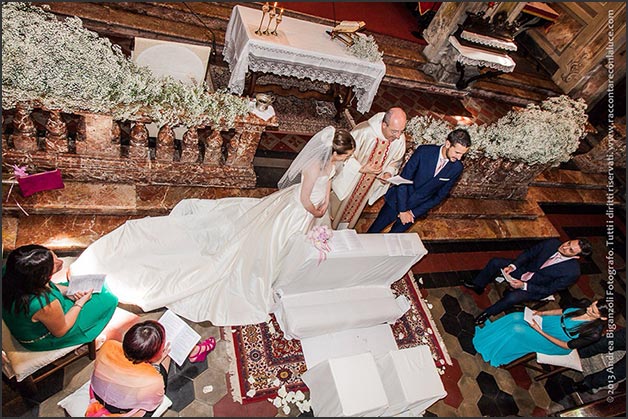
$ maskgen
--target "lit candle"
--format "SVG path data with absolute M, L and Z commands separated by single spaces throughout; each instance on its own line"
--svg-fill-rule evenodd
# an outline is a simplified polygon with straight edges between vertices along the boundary
M 278 3 L 279 2 L 274 2 L 273 8 L 273 12 L 276 13 L 276 7 Z
M 280 16 L 283 14 L 284 10 L 284 8 L 281 8 L 280 11 Z

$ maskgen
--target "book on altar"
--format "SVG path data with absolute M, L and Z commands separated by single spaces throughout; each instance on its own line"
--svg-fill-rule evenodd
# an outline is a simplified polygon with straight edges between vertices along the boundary
M 345 33 L 352 33 L 357 31 L 365 27 L 365 21 L 351 21 L 343 20 L 337 25 L 333 29 L 334 32 Z
M 396 175 L 384 180 L 394 185 L 409 184 L 413 184 L 413 181 L 411 180 L 406 179 L 398 175 Z M 382 179 L 384 178 L 379 178 Z
M 200 339 L 200 335 L 171 310 L 167 310 L 158 321 L 164 328 L 166 332 L 166 341 L 170 342 L 170 357 L 179 367 L 183 364 L 193 349 Z
M 542 327 L 542 317 L 538 315 L 533 315 L 533 310 L 529 309 L 531 308 L 525 307 L 524 312 L 524 319 L 528 324 L 532 325 L 532 321 L 536 322 L 539 326 L 540 327 Z
M 82 275 L 71 275 L 69 279 L 69 283 L 66 295 L 73 295 L 81 291 L 88 291 L 93 288 L 93 293 L 100 293 L 105 282 L 106 274 L 86 274 Z

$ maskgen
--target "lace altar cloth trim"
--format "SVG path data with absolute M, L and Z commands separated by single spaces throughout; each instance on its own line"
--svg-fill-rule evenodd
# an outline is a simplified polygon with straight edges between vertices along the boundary
M 460 35 L 462 39 L 472 42 L 508 51 L 517 51 L 517 46 L 514 42 L 510 41 L 505 41 L 494 38 L 484 35 L 472 32 L 466 31 L 462 31 Z
M 262 15 L 261 11 L 240 6 L 234 6 L 225 36 L 225 44 L 223 55 L 228 63 L 231 71 L 229 87 L 233 93 L 243 94 L 246 74 L 249 70 L 339 84 L 352 87 L 357 101 L 357 110 L 362 113 L 367 112 L 370 108 L 375 95 L 386 71 L 383 61 L 372 63 L 349 54 L 344 45 L 331 39 L 325 32 L 329 27 L 284 16 L 278 30 L 279 36 L 260 36 L 253 34 L 259 25 Z
M 488 67 L 497 70 L 504 72 L 511 72 L 514 70 L 516 63 L 506 54 L 493 53 L 461 45 L 454 36 L 450 36 L 449 41 L 459 53 L 456 59 L 463 64 Z

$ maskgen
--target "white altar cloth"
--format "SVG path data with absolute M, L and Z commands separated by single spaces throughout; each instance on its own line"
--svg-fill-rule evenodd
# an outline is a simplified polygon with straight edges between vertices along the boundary
M 328 26 L 284 16 L 278 27 L 278 36 L 268 35 L 255 35 L 255 31 L 259 26 L 262 15 L 262 11 L 237 5 L 233 9 L 225 34 L 225 46 L 223 52 L 224 59 L 229 63 L 231 74 L 228 88 L 234 93 L 239 94 L 243 93 L 247 71 L 263 72 L 340 84 L 352 87 L 357 101 L 357 110 L 362 113 L 369 110 L 380 83 L 387 71 L 383 61 L 371 62 L 356 57 L 349 53 L 343 42 L 331 40 L 326 31 L 333 29 Z M 262 31 L 266 28 L 269 19 L 266 14 Z M 276 25 L 274 20 L 270 30 Z
M 488 67 L 497 70 L 507 73 L 513 71 L 516 65 L 513 59 L 508 54 L 504 53 L 491 52 L 485 49 L 475 48 L 463 45 L 453 35 L 449 37 L 449 41 L 458 53 L 456 60 L 463 64 Z

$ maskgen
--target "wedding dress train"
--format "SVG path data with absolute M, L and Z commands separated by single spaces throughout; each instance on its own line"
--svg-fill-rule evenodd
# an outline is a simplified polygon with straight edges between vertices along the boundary
M 216 200 L 185 199 L 179 202 L 168 216 L 152 217 L 129 221 L 90 245 L 71 267 L 71 274 L 105 273 L 108 286 L 121 302 L 135 304 L 147 311 L 166 306 L 178 314 L 193 321 L 210 321 L 216 326 L 253 324 L 266 321 L 273 305 L 272 286 L 278 275 L 292 240 L 303 239 L 315 219 L 300 203 L 301 183 L 276 192 L 262 199 L 250 198 L 228 198 Z M 317 178 L 310 197 L 313 204 L 318 206 L 325 198 L 332 173 Z

